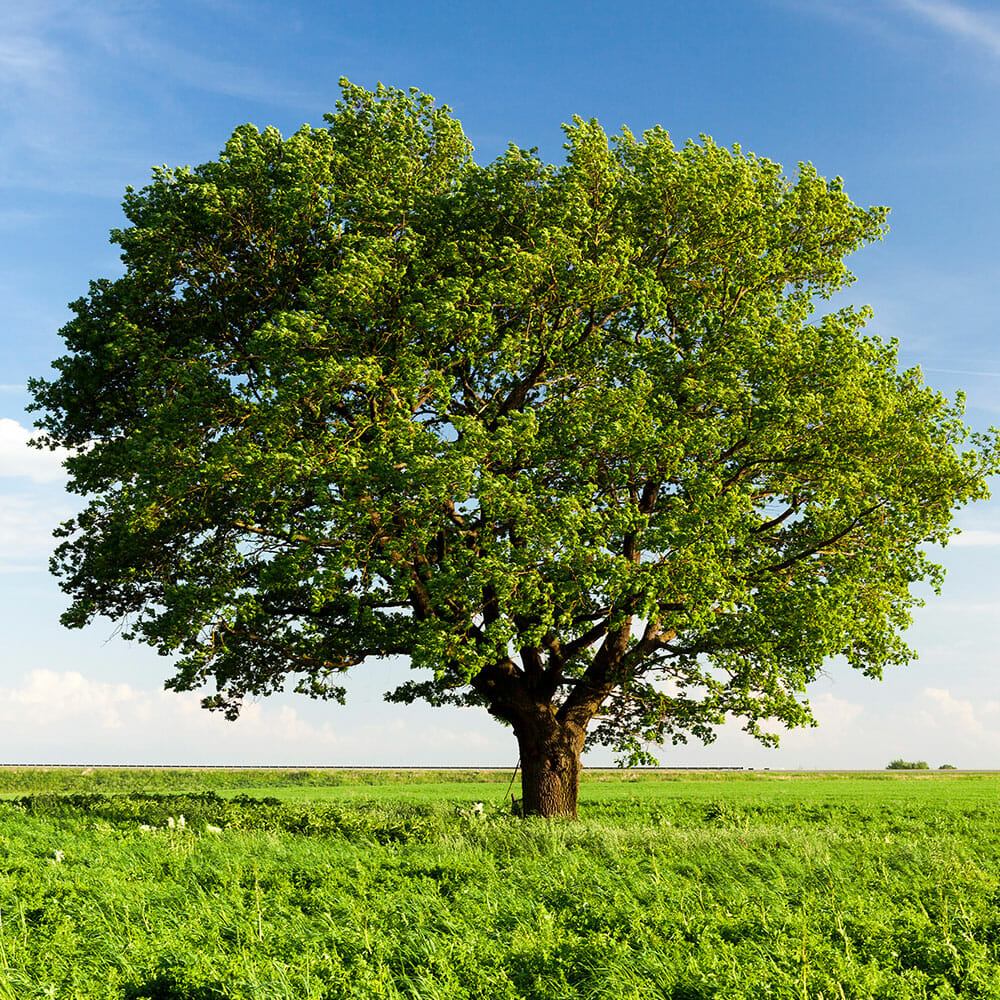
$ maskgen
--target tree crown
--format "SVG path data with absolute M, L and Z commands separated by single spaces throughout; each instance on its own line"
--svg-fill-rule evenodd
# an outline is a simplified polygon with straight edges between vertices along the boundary
M 389 697 L 484 705 L 505 722 L 542 709 L 584 727 L 596 716 L 591 738 L 641 757 L 641 742 L 704 737 L 730 713 L 766 741 L 762 721 L 810 722 L 804 687 L 836 655 L 873 677 L 911 655 L 902 639 L 918 580 L 941 581 L 923 547 L 948 539 L 953 509 L 987 494 L 984 476 L 998 467 L 995 438 L 969 434 L 960 407 L 926 387 L 918 369 L 898 372 L 894 346 L 862 332 L 869 310 L 845 308 L 815 318 L 814 306 L 853 280 L 844 258 L 885 231 L 886 209 L 859 207 L 805 162 L 790 180 L 774 162 L 702 139 L 676 147 L 662 128 L 608 138 L 594 119 L 565 127 L 566 163 L 555 167 L 514 146 L 489 166 L 477 165 L 458 121 L 424 94 L 380 87 L 374 94 L 345 83 L 343 99 L 323 128 L 304 127 L 286 140 L 274 129 L 237 128 L 218 160 L 193 169 L 157 169 L 149 186 L 125 194 L 128 227 L 114 233 L 126 274 L 93 283 L 63 331 L 68 350 L 52 380 L 33 382 L 44 443 L 79 449 L 67 466 L 87 508 L 63 527 L 53 565 L 72 601 L 63 622 L 77 627 L 99 614 L 128 621 L 127 634 L 177 658 L 176 690 L 216 683 L 205 703 L 235 716 L 244 697 L 279 690 L 294 676 L 297 691 L 341 699 L 342 671 L 371 657 L 405 656 L 425 677 L 402 685 Z

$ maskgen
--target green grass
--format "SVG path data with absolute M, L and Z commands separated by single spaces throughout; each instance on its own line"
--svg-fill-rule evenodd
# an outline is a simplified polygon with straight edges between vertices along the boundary
M 0 767 L 0 795 L 6 797 L 37 792 L 112 792 L 116 793 L 212 791 L 218 793 L 247 793 L 250 789 L 286 792 L 300 792 L 306 797 L 321 789 L 340 788 L 348 792 L 370 787 L 387 790 L 393 788 L 407 789 L 426 784 L 507 784 L 512 776 L 510 771 L 484 770 L 462 770 L 306 769 L 63 767 Z
M 332 1000 L 342 998 L 670 998 L 674 1000 L 1000 997 L 1000 776 L 967 774 L 786 776 L 770 773 L 590 775 L 581 790 L 581 822 L 515 821 L 500 803 L 511 775 L 363 775 L 368 785 L 328 780 L 342 771 L 279 779 L 271 772 L 151 772 L 117 772 L 97 790 L 71 783 L 104 774 L 0 772 L 0 784 L 11 797 L 0 803 L 0 997 L 107 1000 Z M 488 803 L 482 817 L 469 804 Z M 245 794 L 263 787 L 265 799 Z

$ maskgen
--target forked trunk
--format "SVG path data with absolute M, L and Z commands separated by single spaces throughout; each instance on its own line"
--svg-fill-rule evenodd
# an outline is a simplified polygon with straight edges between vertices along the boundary
M 584 731 L 563 726 L 550 717 L 514 725 L 520 749 L 522 798 L 521 807 L 524 815 L 577 818 L 577 803 L 584 735 Z

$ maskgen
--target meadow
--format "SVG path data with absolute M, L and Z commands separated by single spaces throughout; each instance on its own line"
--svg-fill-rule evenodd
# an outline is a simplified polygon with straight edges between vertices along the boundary
M 849 998 L 1000 998 L 1000 775 L 957 772 L 792 775 L 769 772 L 585 772 L 579 823 L 515 819 L 505 798 L 511 773 L 66 769 L 0 769 L 0 1000 L 338 1000 L 348 998 L 589 1000 L 615 998 L 845 1000 Z

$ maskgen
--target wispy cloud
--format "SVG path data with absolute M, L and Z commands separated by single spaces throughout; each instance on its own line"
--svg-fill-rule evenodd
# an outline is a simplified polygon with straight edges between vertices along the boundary
M 60 69 L 57 50 L 40 39 L 22 31 L 0 39 L 0 79 L 5 85 L 39 91 L 51 88 L 54 77 L 58 77 Z
M 31 431 L 10 418 L 0 418 L 0 574 L 35 572 L 44 570 L 55 543 L 52 534 L 53 529 L 73 515 L 70 497 L 60 488 L 67 475 L 61 464 L 67 452 L 40 451 L 27 446 Z
M 980 377 L 1000 378 L 1000 371 L 993 371 L 929 367 L 922 365 L 920 367 L 923 372 Z
M 35 0 L 31 4 L 7 5 L 4 12 L 4 36 L 0 46 L 0 80 L 4 94 L 0 127 L 0 162 L 5 186 L 63 192 L 111 193 L 120 190 L 124 151 L 114 104 L 121 101 L 105 100 L 103 80 L 117 77 L 116 61 L 108 46 L 115 35 L 129 31 L 129 12 L 117 4 L 66 3 L 61 0 Z
M 250 100 L 273 106 L 296 108 L 315 103 L 316 95 L 284 83 L 276 73 L 264 71 L 248 65 L 207 56 L 150 36 L 133 38 L 131 45 L 133 57 L 139 57 L 146 66 L 154 65 L 184 85 L 210 93 Z
M 47 572 L 48 562 L 56 543 L 52 535 L 53 529 L 71 516 L 70 512 L 42 505 L 36 500 L 26 500 L 0 496 L 0 573 L 4 576 Z
M 986 48 L 996 57 L 1000 57 L 1000 15 L 947 0 L 896 0 L 899 7 L 917 15 L 935 27 L 956 38 Z
M 901 38 L 898 28 L 886 14 L 884 5 L 870 0 L 768 0 L 771 4 L 805 17 L 819 18 L 871 38 L 876 38 L 882 43 L 892 47 L 898 47 L 906 42 Z
M 768 0 L 773 4 L 807 17 L 818 17 L 879 41 L 892 48 L 914 51 L 914 46 L 918 41 L 918 25 L 928 27 L 959 42 L 975 46 L 995 57 L 1000 57 L 1000 14 L 953 0 Z
M 16 7 L 5 4 L 3 36 L 0 40 L 0 172 L 5 187 L 117 197 L 125 183 L 142 182 L 151 164 L 170 154 L 163 144 L 170 140 L 170 125 L 185 127 L 183 93 L 184 89 L 273 107 L 310 108 L 319 102 L 293 83 L 294 75 L 281 60 L 260 61 L 221 57 L 210 45 L 183 35 L 184 13 L 152 0 L 77 0 L 34 0 Z M 257 42 L 263 27 L 247 28 L 246 15 L 234 10 L 221 12 L 219 29 L 233 37 L 252 29 Z M 218 136 L 206 155 L 213 155 L 224 136 Z M 236 41 L 229 49 L 241 52 Z
M 53 530 L 61 523 L 71 517 L 73 512 L 69 505 L 59 496 L 46 496 L 36 492 L 13 496 L 0 494 L 0 568 L 6 573 L 35 571 L 46 568 L 48 558 L 56 543 L 52 535 Z

